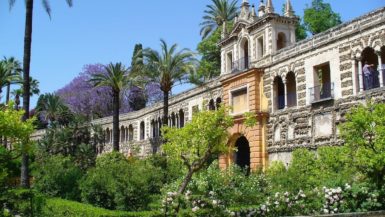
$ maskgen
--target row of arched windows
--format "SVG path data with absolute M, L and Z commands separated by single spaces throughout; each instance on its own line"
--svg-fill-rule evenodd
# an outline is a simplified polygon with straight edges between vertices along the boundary
M 273 87 L 273 106 L 275 110 L 278 110 L 283 109 L 287 107 L 292 107 L 297 106 L 296 80 L 294 72 L 290 71 L 282 80 L 282 76 L 277 76 L 274 78 Z
M 211 99 L 208 104 L 208 109 L 211 110 L 215 110 L 219 109 L 220 105 L 222 101 L 220 97 L 216 98 L 215 102 L 214 99 Z
M 121 126 L 120 130 L 119 128 L 120 134 L 120 142 L 124 142 L 133 141 L 134 136 L 134 132 L 133 127 L 131 124 L 127 127 Z M 112 143 L 113 141 L 113 132 L 111 129 L 107 128 L 105 131 L 105 136 L 104 134 L 105 142 L 106 143 Z
M 354 60 L 354 70 L 352 71 L 353 87 L 354 92 L 359 92 L 373 89 L 381 87 L 384 87 L 385 81 L 385 45 L 376 50 L 371 47 L 367 47 L 361 52 L 356 54 Z M 276 76 L 273 81 L 272 91 L 273 91 L 272 99 L 273 103 L 272 105 L 274 111 L 286 108 L 297 106 L 296 75 L 291 71 L 284 76 L 285 77 Z M 310 99 L 311 103 L 321 100 L 330 99 L 334 97 L 334 85 L 331 74 L 329 62 L 327 62 L 320 65 L 314 66 L 313 80 L 313 86 L 309 88 L 310 94 Z

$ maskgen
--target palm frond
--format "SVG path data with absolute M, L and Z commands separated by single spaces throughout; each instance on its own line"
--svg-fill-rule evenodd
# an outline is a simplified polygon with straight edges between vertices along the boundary
M 16 1 L 17 0 L 10 0 L 8 1 L 9 3 L 9 9 L 10 11 L 13 7 Z
M 49 0 L 42 0 L 43 7 L 46 12 L 48 15 L 51 20 L 51 9 L 50 5 Z

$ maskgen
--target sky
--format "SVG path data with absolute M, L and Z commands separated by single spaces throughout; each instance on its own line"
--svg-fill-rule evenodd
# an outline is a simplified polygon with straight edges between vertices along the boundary
M 67 7 L 65 0 L 51 0 L 52 19 L 46 14 L 40 0 L 35 0 L 34 7 L 31 68 L 31 76 L 39 81 L 41 93 L 53 92 L 61 88 L 68 83 L 81 72 L 84 64 L 119 62 L 129 65 L 131 61 L 132 51 L 136 43 L 142 43 L 144 47 L 148 47 L 159 50 L 159 39 L 164 39 L 170 44 L 177 43 L 180 48 L 188 48 L 194 51 L 201 39 L 199 34 L 203 13 L 207 4 L 211 4 L 211 0 L 149 0 L 145 1 L 131 0 L 73 0 L 74 4 L 72 8 Z M 0 0 L 0 57 L 8 57 L 13 56 L 22 61 L 23 56 L 23 45 L 25 14 L 24 0 L 17 0 L 14 8 L 10 11 L 8 5 L 8 0 Z M 343 21 L 348 21 L 373 10 L 385 6 L 385 0 L 324 0 L 330 3 L 334 11 L 339 13 Z M 291 0 L 296 14 L 302 16 L 304 8 L 311 3 L 311 0 Z M 276 11 L 281 12 L 282 5 L 285 0 L 272 0 Z M 175 88 L 172 92 L 175 94 L 192 87 L 186 84 Z M 36 95 L 31 100 L 31 109 L 35 106 L 37 99 Z M 258 5 L 260 0 L 249 0 L 250 4 Z

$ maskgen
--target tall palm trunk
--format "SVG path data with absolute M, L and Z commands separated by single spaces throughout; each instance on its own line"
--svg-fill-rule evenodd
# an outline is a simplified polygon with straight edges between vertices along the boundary
M 163 125 L 166 126 L 168 125 L 168 115 L 169 99 L 169 91 L 163 91 Z
M 6 92 L 7 90 L 6 95 L 6 104 L 10 103 L 9 102 L 10 96 L 10 86 L 11 86 L 8 82 L 7 87 L 7 88 Z
M 119 151 L 119 140 L 120 136 L 119 127 L 119 103 L 120 105 L 119 99 L 120 91 L 114 90 L 113 91 L 113 150 L 115 151 Z
M 23 108 L 25 112 L 23 116 L 23 121 L 26 121 L 29 117 L 30 92 L 30 85 L 29 81 L 30 77 L 30 69 L 31 47 L 32 38 L 33 8 L 33 0 L 26 0 L 26 14 L 25 27 L 24 46 L 23 69 L 23 79 L 24 77 L 23 86 Z M 28 153 L 22 152 L 21 173 L 21 186 L 25 188 L 29 188 L 29 158 Z

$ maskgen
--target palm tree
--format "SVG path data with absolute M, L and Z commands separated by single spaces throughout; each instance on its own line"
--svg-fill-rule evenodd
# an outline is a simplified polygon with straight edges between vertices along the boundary
M 20 80 L 20 77 L 12 70 L 10 70 L 9 64 L 5 61 L 0 61 L 0 95 L 2 92 L 2 88 L 7 87 L 8 87 L 8 85 L 15 83 Z M 7 101 L 6 103 L 8 103 Z
M 194 53 L 187 49 L 182 49 L 177 52 L 177 44 L 173 44 L 169 49 L 166 42 L 161 39 L 161 52 L 159 53 L 158 51 L 150 49 L 145 49 L 143 52 L 143 57 L 145 61 L 145 68 L 143 72 L 149 80 L 149 82 L 160 84 L 160 88 L 163 93 L 163 125 L 167 125 L 168 110 L 169 102 L 169 94 L 176 82 L 180 82 L 185 81 L 189 78 L 194 74 L 197 66 L 198 61 L 195 57 Z
M 39 81 L 31 77 L 30 78 L 30 96 L 32 97 L 34 95 L 39 95 L 40 93 L 39 85 Z M 21 88 L 13 90 L 11 94 L 15 96 L 15 105 L 18 111 L 20 102 L 20 96 L 23 95 L 23 89 L 21 86 Z
M 21 63 L 13 57 L 7 58 L 5 56 L 3 61 L 6 63 L 6 68 L 9 70 L 9 74 L 11 74 L 15 76 L 15 79 L 9 81 L 7 85 L 6 100 L 6 104 L 8 104 L 10 97 L 10 88 L 12 84 L 21 83 L 22 81 L 20 75 L 22 71 L 21 67 Z
M 207 9 L 203 12 L 206 14 L 202 17 L 204 21 L 200 24 L 202 27 L 200 33 L 203 39 L 204 38 L 205 38 L 215 31 L 218 27 L 222 26 L 225 22 L 231 21 L 236 17 L 238 13 L 238 9 L 237 6 L 238 0 L 212 0 L 212 4 L 210 5 L 206 5 Z
M 25 0 L 26 8 L 26 14 L 24 40 L 24 44 L 23 67 L 23 79 L 24 77 L 23 86 L 23 108 L 25 112 L 23 116 L 24 121 L 28 119 L 29 117 L 30 93 L 30 80 L 29 82 L 30 74 L 30 69 L 31 47 L 32 42 L 33 12 L 33 8 L 34 0 Z M 29 169 L 28 171 L 29 158 L 27 153 L 22 153 L 21 170 L 21 186 L 25 188 L 29 188 Z M 49 0 L 41 0 L 44 8 L 51 18 L 51 9 L 49 4 Z M 17 0 L 9 0 L 10 9 L 12 8 L 16 1 Z M 66 0 L 67 3 L 71 8 L 72 4 L 72 0 Z
M 90 82 L 96 87 L 102 87 L 100 86 L 110 87 L 112 91 L 113 103 L 113 151 L 119 151 L 119 140 L 120 136 L 119 127 L 119 117 L 120 99 L 121 91 L 126 88 L 133 85 L 138 82 L 138 77 L 135 77 L 134 74 L 130 74 L 127 68 L 121 63 L 117 63 L 115 64 L 111 63 L 107 66 L 105 66 L 105 72 L 102 72 L 92 75 Z
M 60 97 L 54 94 L 48 93 L 49 94 L 42 95 L 41 99 L 38 104 L 36 108 L 37 114 L 42 115 L 47 122 L 52 125 L 57 123 L 63 125 L 61 124 L 66 124 L 68 123 L 70 118 L 71 118 L 71 113 L 69 109 L 64 103 Z

